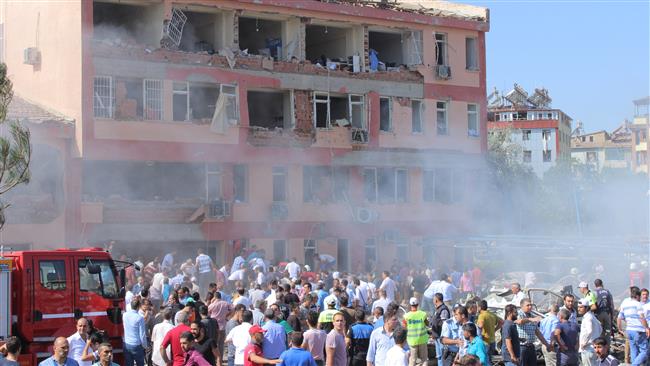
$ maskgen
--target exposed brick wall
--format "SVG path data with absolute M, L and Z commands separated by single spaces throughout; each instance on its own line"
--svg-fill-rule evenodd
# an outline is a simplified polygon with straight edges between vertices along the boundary
M 313 118 L 313 113 L 311 92 L 304 90 L 294 90 L 294 106 L 296 126 L 295 127 L 296 133 L 310 134 L 314 133 Z

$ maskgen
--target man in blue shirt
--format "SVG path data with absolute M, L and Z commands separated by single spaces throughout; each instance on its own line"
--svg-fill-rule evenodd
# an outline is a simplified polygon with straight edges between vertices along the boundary
M 292 332 L 291 335 L 291 348 L 283 352 L 279 357 L 282 361 L 279 366 L 316 366 L 316 362 L 310 352 L 302 348 L 301 347 L 304 339 L 301 332 Z
M 552 304 L 550 308 L 550 312 L 546 316 L 540 323 L 540 330 L 543 336 L 547 343 L 551 344 L 554 332 L 557 327 L 559 320 L 557 315 L 559 311 L 559 306 L 556 304 Z M 544 347 L 542 347 L 542 351 L 544 356 L 545 364 L 547 366 L 556 366 L 557 356 L 556 352 L 552 349 L 548 350 Z
M 144 364 L 145 348 L 148 348 L 148 341 L 147 341 L 145 324 L 143 316 L 139 314 L 140 302 L 138 297 L 131 302 L 131 309 L 123 314 L 124 340 L 124 350 L 125 366 L 132 366 L 134 361 L 137 366 L 143 366 Z
M 368 352 L 366 357 L 367 365 L 370 366 L 392 366 L 385 364 L 387 352 L 396 344 L 393 335 L 394 330 L 398 327 L 399 323 L 396 312 L 390 308 L 384 314 L 384 323 L 383 327 L 375 329 L 371 334 L 369 344 Z
M 442 365 L 447 366 L 451 365 L 455 357 L 459 352 L 461 348 L 465 346 L 465 340 L 462 331 L 462 326 L 468 322 L 468 310 L 463 306 L 459 306 L 454 309 L 454 317 L 445 321 L 442 326 L 441 335 L 441 342 L 444 347 L 442 355 L 443 361 Z
M 271 359 L 278 359 L 282 353 L 286 350 L 286 332 L 284 327 L 275 321 L 277 319 L 273 309 L 268 308 L 264 313 L 266 321 L 262 328 L 265 330 L 263 342 L 262 346 L 264 358 Z
M 626 325 L 625 330 L 630 346 L 630 357 L 633 366 L 637 366 L 643 364 L 646 358 L 646 353 L 648 345 L 648 333 L 650 333 L 647 322 L 644 316 L 642 304 L 640 302 L 641 290 L 637 287 L 633 285 L 630 289 L 630 297 L 623 300 L 621 304 L 617 322 L 618 329 L 622 329 L 621 321 L 625 321 Z
M 67 339 L 64 337 L 57 337 L 54 342 L 53 347 L 53 355 L 39 363 L 39 366 L 79 366 L 77 362 L 73 358 L 68 358 L 69 346 Z

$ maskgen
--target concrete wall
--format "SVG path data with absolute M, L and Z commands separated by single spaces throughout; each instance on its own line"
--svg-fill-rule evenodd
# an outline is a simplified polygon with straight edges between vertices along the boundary
M 522 140 L 522 135 L 519 131 L 515 133 L 512 139 L 515 143 L 520 144 L 523 148 L 523 150 L 531 150 L 531 162 L 529 164 L 533 170 L 538 176 L 542 177 L 545 172 L 556 164 L 557 158 L 556 140 L 557 136 L 556 135 L 557 131 L 554 129 L 530 129 L 531 131 L 530 140 L 526 141 Z M 542 137 L 543 131 L 550 131 L 550 139 L 547 145 L 549 150 L 551 150 L 551 158 L 550 162 L 543 162 L 543 155 L 544 143 Z

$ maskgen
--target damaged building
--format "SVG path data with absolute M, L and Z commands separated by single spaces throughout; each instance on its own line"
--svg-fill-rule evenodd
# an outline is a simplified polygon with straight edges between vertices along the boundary
M 3 32 L 2 59 L 7 63 L 16 94 L 38 107 L 61 116 L 59 131 L 46 136 L 56 148 L 58 169 L 54 170 L 58 185 L 49 192 L 54 218 L 46 223 L 8 223 L 3 243 L 37 247 L 101 245 L 113 240 L 117 251 L 127 248 L 132 255 L 161 254 L 171 246 L 184 247 L 183 254 L 203 246 L 220 263 L 229 262 L 237 249 L 253 245 L 266 250 L 267 259 L 281 261 L 290 256 L 309 264 L 315 252 L 335 256 L 341 269 L 389 268 L 395 260 L 414 263 L 426 260 L 438 266 L 461 258 L 460 249 L 437 251 L 474 234 L 472 207 L 487 146 L 485 34 L 489 29 L 488 9 L 435 0 L 425 7 L 414 2 L 353 1 L 193 0 L 97 0 L 79 2 L 4 2 L 0 11 Z

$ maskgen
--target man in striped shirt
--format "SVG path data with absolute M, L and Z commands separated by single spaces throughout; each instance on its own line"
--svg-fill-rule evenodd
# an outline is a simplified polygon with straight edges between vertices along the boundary
M 630 289 L 630 297 L 625 299 L 621 304 L 617 322 L 618 330 L 622 329 L 621 321 L 625 321 L 626 325 L 626 329 L 625 334 L 629 340 L 630 350 L 630 357 L 633 366 L 637 366 L 641 365 L 645 362 L 648 343 L 648 337 L 650 334 L 650 330 L 644 316 L 642 305 L 640 301 L 641 290 L 637 287 L 633 285 Z
M 204 253 L 204 249 L 200 248 L 197 251 L 198 255 L 195 262 L 195 268 L 197 269 L 197 273 L 198 285 L 200 289 L 202 297 L 206 295 L 209 283 L 214 281 L 215 277 L 212 271 L 216 269 L 210 257 Z

